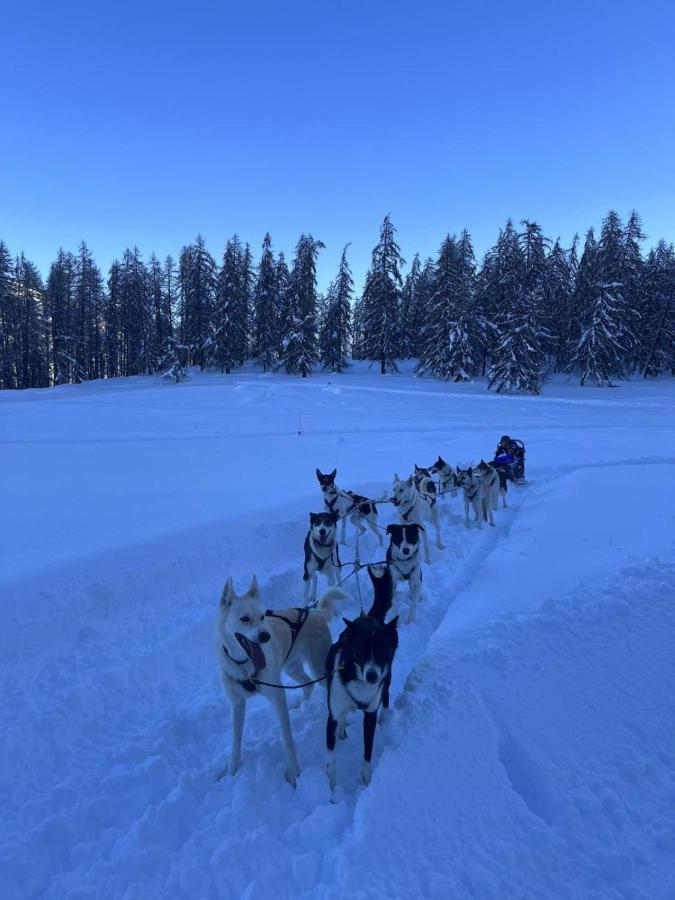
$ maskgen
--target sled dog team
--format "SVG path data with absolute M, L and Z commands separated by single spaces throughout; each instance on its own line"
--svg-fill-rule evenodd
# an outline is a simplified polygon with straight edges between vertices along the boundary
M 447 495 L 463 494 L 465 527 L 470 527 L 470 510 L 479 529 L 485 521 L 494 526 L 493 512 L 498 508 L 499 496 L 506 507 L 508 474 L 483 461 L 475 468 L 454 468 L 439 457 L 430 467 L 415 467 L 414 473 L 404 480 L 395 474 L 391 502 L 397 510 L 399 522 L 382 527 L 378 522 L 377 501 L 337 487 L 336 470 L 324 475 L 317 467 L 316 474 L 323 496 L 324 511 L 309 514 L 309 528 L 304 545 L 305 607 L 265 610 L 255 574 L 246 593 L 237 595 L 231 578 L 227 579 L 220 602 L 217 623 L 217 655 L 223 688 L 231 703 L 232 740 L 229 764 L 222 774 L 234 775 L 240 766 L 246 701 L 256 693 L 263 694 L 275 709 L 279 720 L 287 780 L 294 786 L 299 773 L 286 696 L 287 686 L 282 688 L 282 672 L 288 676 L 308 699 L 315 683 L 326 684 L 328 711 L 326 732 L 327 772 L 332 789 L 336 785 L 335 740 L 346 738 L 346 716 L 357 709 L 363 713 L 363 751 L 362 780 L 367 785 L 370 780 L 372 751 L 376 726 L 388 709 L 392 664 L 398 643 L 395 595 L 399 582 L 408 581 L 410 597 L 408 621 L 414 623 L 422 585 L 421 551 L 426 565 L 431 563 L 426 523 L 433 525 L 436 548 L 443 549 L 438 501 Z M 340 543 L 345 543 L 347 519 L 356 527 L 356 559 L 359 555 L 359 538 L 370 529 L 383 547 L 385 533 L 389 541 L 384 562 L 366 566 L 373 589 L 372 606 L 353 620 L 343 618 L 344 628 L 337 641 L 333 643 L 329 626 L 336 602 L 350 598 L 339 586 L 341 565 L 338 550 L 338 531 L 341 525 Z M 327 578 L 328 590 L 316 601 L 318 573 Z

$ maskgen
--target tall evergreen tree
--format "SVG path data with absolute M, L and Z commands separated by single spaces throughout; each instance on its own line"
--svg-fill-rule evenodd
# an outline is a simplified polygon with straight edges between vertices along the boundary
M 46 300 L 51 330 L 51 366 L 53 383 L 58 385 L 82 381 L 88 376 L 77 356 L 76 342 L 74 329 L 76 300 L 75 290 L 77 262 L 73 255 L 60 249 L 55 262 L 51 265 L 46 287 Z
M 402 284 L 400 268 L 405 264 L 395 239 L 395 229 L 388 214 L 384 220 L 380 233 L 380 239 L 373 251 L 370 270 L 367 275 L 362 301 L 363 352 L 367 358 L 379 361 L 381 374 L 389 371 L 397 371 L 396 359 L 400 352 L 400 308 Z
M 121 374 L 126 375 L 148 374 L 153 371 L 152 350 L 152 309 L 149 301 L 147 271 L 138 248 L 126 249 L 120 262 L 116 266 L 115 302 L 118 306 L 120 317 L 120 364 Z
M 287 372 L 308 376 L 317 358 L 317 338 L 316 334 L 317 316 L 316 262 L 319 250 L 324 247 L 323 243 L 314 239 L 311 235 L 301 235 L 296 248 L 294 261 L 287 292 L 287 317 L 284 330 L 283 347 L 283 363 Z
M 675 375 L 675 253 L 672 246 L 661 240 L 655 249 L 650 252 L 645 267 L 645 299 L 642 312 L 640 354 L 638 361 L 640 372 L 646 377 L 655 377 L 668 371 Z
M 328 301 L 320 338 L 320 347 L 321 361 L 324 367 L 340 373 L 348 366 L 347 357 L 349 353 L 351 333 L 351 303 L 353 291 L 353 280 L 347 257 L 347 244 L 342 253 L 338 273 L 328 292 Z
M 215 261 L 206 248 L 203 238 L 199 235 L 194 244 L 184 247 L 180 254 L 179 272 L 181 295 L 181 342 L 190 348 L 190 364 L 199 365 L 201 369 L 209 365 L 216 353 L 215 327 L 215 299 L 217 279 L 217 271 Z
M 278 336 L 278 324 L 277 317 L 279 304 L 277 294 L 277 271 L 272 249 L 271 237 L 268 232 L 263 240 L 262 251 L 254 293 L 255 326 L 253 354 L 266 372 L 274 367 L 277 358 Z
M 233 368 L 242 364 L 247 356 L 247 303 L 243 272 L 243 253 L 238 236 L 234 235 L 226 244 L 222 266 L 218 274 L 216 304 L 216 342 L 215 363 L 223 372 L 230 374 Z
M 420 283 L 422 268 L 419 253 L 415 253 L 410 269 L 405 278 L 401 294 L 401 307 L 400 316 L 401 330 L 400 353 L 402 359 L 409 359 L 419 355 L 421 334 L 424 309 L 420 307 L 421 296 Z
M 172 261 L 169 267 L 169 280 L 167 284 L 167 270 L 166 263 L 162 264 L 153 252 L 150 258 L 148 268 L 148 300 L 152 315 L 151 326 L 151 338 L 150 355 L 152 372 L 162 369 L 168 343 L 172 337 L 172 311 L 171 282 L 174 276 Z
M 18 348 L 17 344 L 19 319 L 16 295 L 14 288 L 14 275 L 12 258 L 5 243 L 0 240 L 0 388 L 6 388 L 10 389 L 18 387 Z
M 14 272 L 14 289 L 19 320 L 17 347 L 18 388 L 46 387 L 49 383 L 48 342 L 44 295 L 44 288 L 40 274 L 34 264 L 26 259 L 22 252 L 16 260 Z

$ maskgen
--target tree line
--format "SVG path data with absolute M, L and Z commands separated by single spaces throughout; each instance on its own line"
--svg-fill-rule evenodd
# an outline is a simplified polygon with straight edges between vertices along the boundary
M 323 244 L 309 235 L 299 237 L 290 268 L 282 252 L 275 256 L 270 235 L 265 235 L 258 261 L 236 235 L 227 241 L 220 266 L 200 238 L 182 249 L 177 263 L 170 255 L 162 262 L 153 254 L 146 263 L 137 248 L 128 249 L 111 265 L 106 282 L 85 242 L 73 253 L 59 250 L 45 283 L 35 265 L 22 254 L 13 259 L 5 243 L 0 240 L 0 388 L 29 388 L 159 372 L 179 378 L 186 366 L 214 367 L 228 374 L 252 358 L 266 371 L 280 369 L 307 377 L 318 366 L 340 373 L 352 358 L 376 361 L 382 373 L 396 371 L 398 359 L 417 359 L 417 373 L 460 382 L 484 375 L 493 390 L 538 393 L 545 378 L 555 372 L 575 373 L 581 382 L 604 386 L 638 373 L 648 378 L 675 372 L 675 252 L 663 239 L 645 254 L 640 217 L 633 211 L 625 225 L 613 210 L 604 219 L 598 236 L 589 229 L 582 247 L 576 237 L 569 248 L 547 239 L 536 222 L 507 223 L 478 266 L 468 232 L 444 238 L 436 259 L 414 256 L 407 272 L 389 215 L 384 219 L 361 294 L 357 297 L 345 247 L 334 279 L 323 295 L 317 290 L 316 263 Z

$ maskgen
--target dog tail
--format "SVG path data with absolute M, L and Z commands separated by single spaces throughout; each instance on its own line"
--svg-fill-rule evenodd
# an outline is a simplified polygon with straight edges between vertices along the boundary
M 328 619 L 332 618 L 335 612 L 334 608 L 334 604 L 339 601 L 350 599 L 350 595 L 340 588 L 334 587 L 329 587 L 324 593 L 318 601 L 316 608 Z

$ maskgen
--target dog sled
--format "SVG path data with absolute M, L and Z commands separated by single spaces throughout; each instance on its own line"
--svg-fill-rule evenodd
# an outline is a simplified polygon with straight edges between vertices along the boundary
M 495 452 L 495 456 L 491 464 L 496 469 L 502 473 L 513 483 L 517 485 L 524 485 L 528 483 L 525 477 L 525 444 L 520 440 L 504 435 L 500 440 Z

